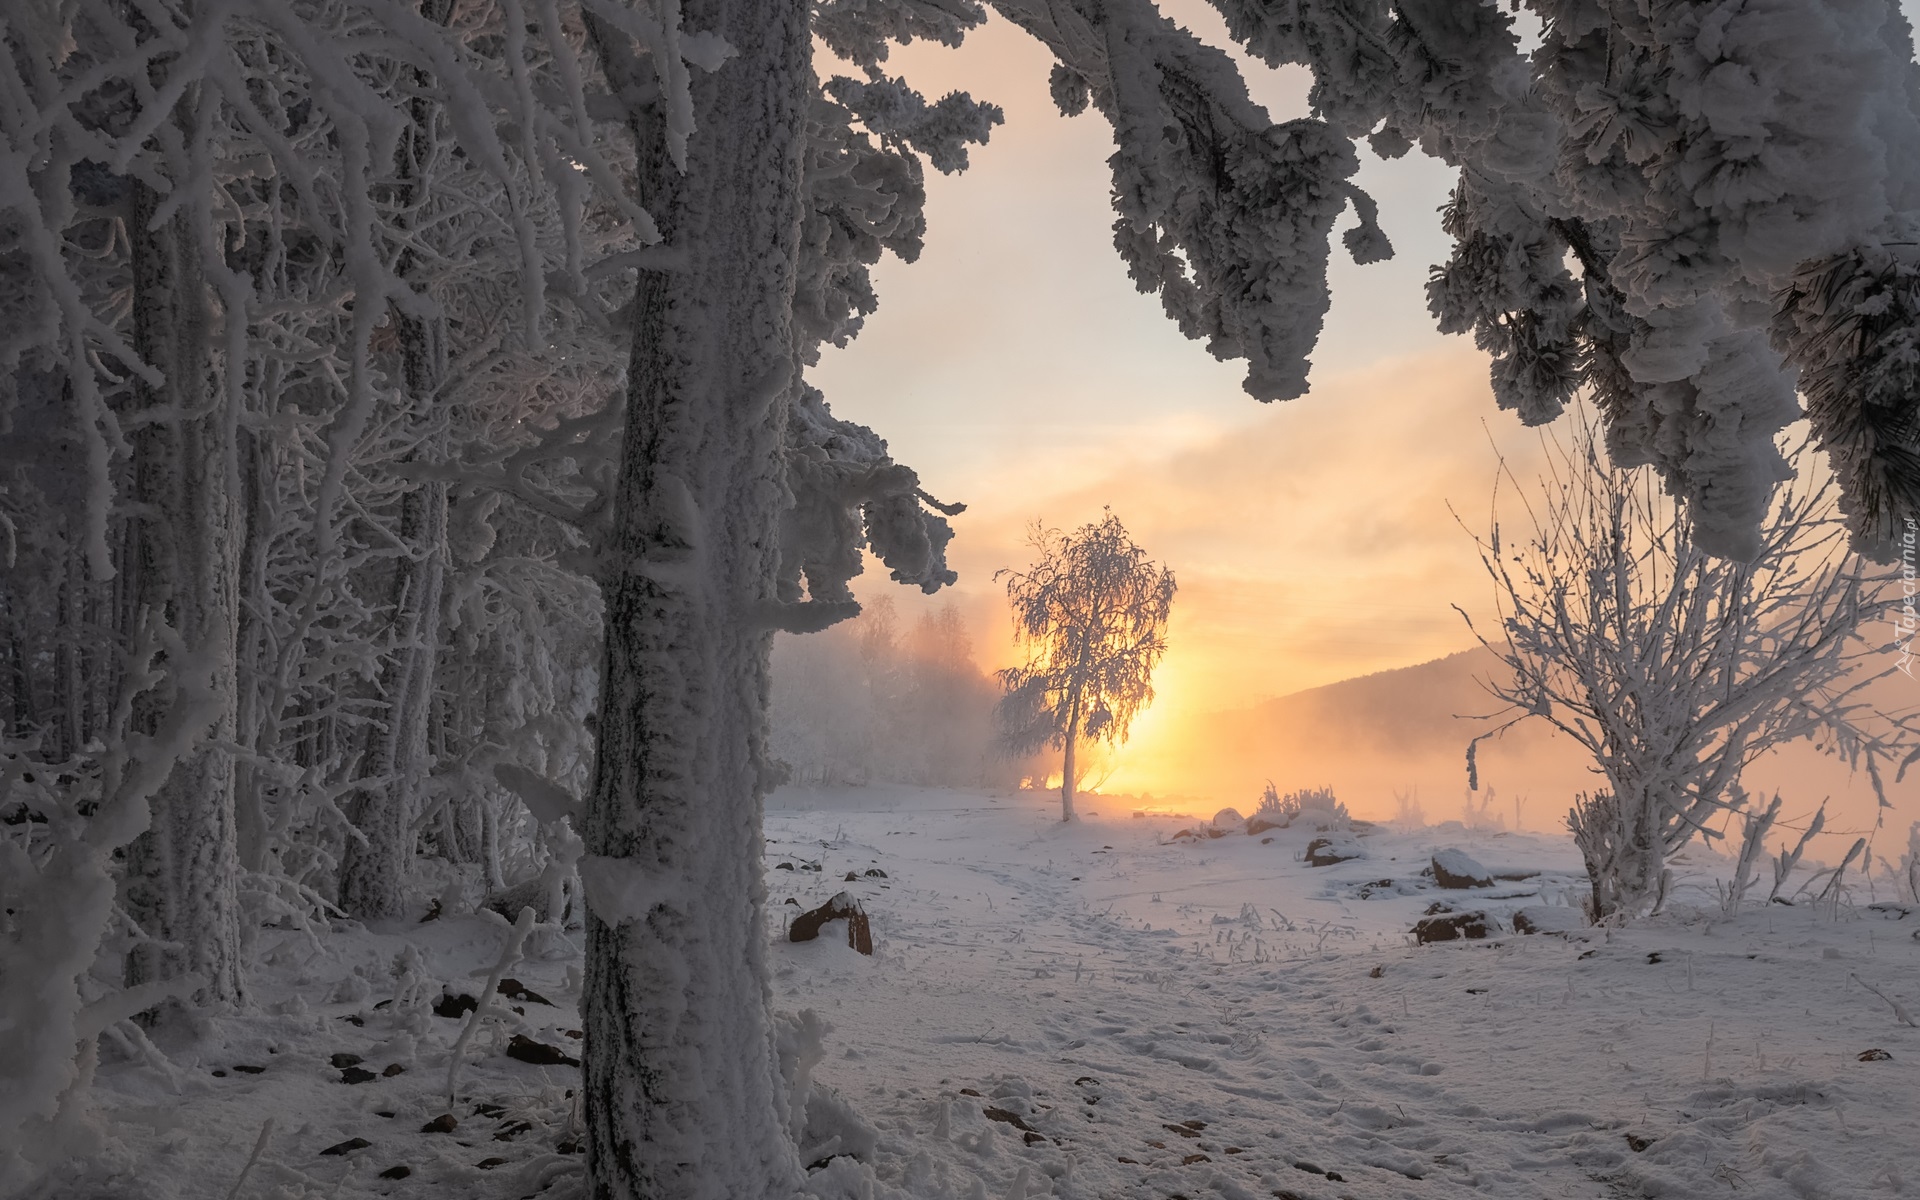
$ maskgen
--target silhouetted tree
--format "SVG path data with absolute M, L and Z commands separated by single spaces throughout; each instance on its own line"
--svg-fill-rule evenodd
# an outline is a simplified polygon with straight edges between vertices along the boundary
M 1156 565 L 1131 540 L 1119 519 L 1108 510 L 1103 520 L 1068 535 L 1035 526 L 1031 540 L 1042 559 L 1026 572 L 997 571 L 996 580 L 1005 574 L 1016 636 L 1028 649 L 1028 664 L 999 672 L 1005 692 L 997 709 L 1006 750 L 1018 756 L 1049 747 L 1063 749 L 1061 796 L 1063 821 L 1073 819 L 1076 746 L 1082 741 L 1124 742 L 1133 716 L 1153 699 L 1151 674 L 1166 649 L 1165 630 L 1177 584 L 1171 571 Z

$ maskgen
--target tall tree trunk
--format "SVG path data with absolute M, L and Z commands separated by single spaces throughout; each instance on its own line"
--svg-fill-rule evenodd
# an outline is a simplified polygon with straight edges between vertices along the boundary
M 1063 776 L 1061 786 L 1062 822 L 1071 822 L 1074 817 L 1074 806 L 1076 763 L 1079 719 L 1079 703 L 1076 698 L 1071 709 L 1066 734 L 1063 761 Z
M 383 666 L 380 691 L 387 704 L 385 723 L 370 730 L 361 772 L 375 783 L 358 791 L 347 816 L 366 839 L 349 838 L 342 861 L 338 890 L 342 906 L 357 917 L 384 918 L 399 915 L 416 844 L 412 826 L 429 772 L 428 732 L 436 674 L 447 547 L 448 490 L 445 481 L 428 481 L 403 496 L 400 536 L 412 553 L 396 567 L 394 586 L 395 651 Z M 396 311 L 405 394 L 417 405 L 432 406 L 444 376 L 443 332 L 438 322 Z M 421 181 L 431 149 L 439 106 L 422 95 L 409 102 L 409 126 L 398 153 L 398 186 L 408 210 L 417 210 L 426 191 Z M 442 25 L 450 18 L 451 0 L 427 0 L 419 6 L 425 19 Z M 444 438 L 431 434 L 422 447 L 431 461 L 446 458 Z M 416 272 L 415 254 L 408 248 L 395 266 L 404 281 Z M 425 93 L 431 80 L 417 70 L 416 82 Z
M 129 592 L 138 608 L 164 618 L 185 646 L 184 661 L 168 662 L 169 671 L 195 673 L 191 686 L 224 698 L 221 715 L 196 748 L 181 758 L 152 800 L 151 826 L 127 850 L 126 908 L 146 932 L 179 948 L 139 945 L 127 960 L 130 984 L 197 971 L 204 979 L 201 1000 L 240 1001 L 244 993 L 239 952 L 233 758 L 224 747 L 234 739 L 235 613 L 238 583 L 235 459 L 235 420 L 218 382 L 211 341 L 213 313 L 191 204 L 150 229 L 160 196 L 137 183 L 131 223 L 134 349 L 166 378 L 161 388 L 141 387 L 143 404 L 171 411 L 134 435 L 134 515 L 129 524 L 134 582 Z
M 623 448 L 610 544 L 603 546 L 606 643 L 595 778 L 585 825 L 587 916 L 584 1075 L 589 1191 L 594 1200 L 757 1200 L 794 1195 L 803 1175 L 789 1130 L 772 1029 L 761 867 L 763 801 L 771 777 L 765 741 L 778 516 L 785 500 L 781 442 L 797 375 L 790 332 L 801 211 L 804 120 L 813 87 L 805 0 L 692 0 L 684 24 L 719 34 L 737 53 L 718 70 L 691 79 L 696 124 L 682 173 L 670 160 L 655 123 L 640 124 L 638 186 L 668 245 L 685 257 L 673 270 L 640 273 Z
M 387 701 L 387 721 L 370 733 L 362 774 L 377 782 L 359 791 L 347 815 L 367 840 L 349 839 L 342 863 L 338 896 L 343 909 L 361 918 L 388 918 L 401 913 L 407 872 L 414 851 L 413 823 L 429 769 L 428 731 L 434 685 L 444 576 L 447 526 L 446 484 L 432 481 L 404 497 L 401 536 L 418 556 L 401 563 L 396 574 L 394 620 L 399 643 L 382 670 L 382 693 Z

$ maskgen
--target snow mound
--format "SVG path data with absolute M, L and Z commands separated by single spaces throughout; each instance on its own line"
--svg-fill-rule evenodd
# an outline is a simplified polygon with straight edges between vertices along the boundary
M 1491 874 L 1476 860 L 1457 848 L 1447 848 L 1433 852 L 1432 868 L 1436 883 L 1441 887 L 1457 889 L 1492 886 L 1493 880 Z

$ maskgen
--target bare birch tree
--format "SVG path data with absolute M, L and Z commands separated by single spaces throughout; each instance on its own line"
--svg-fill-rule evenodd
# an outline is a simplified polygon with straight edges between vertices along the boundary
M 1025 572 L 997 571 L 995 578 L 1006 576 L 1016 638 L 1027 646 L 1027 665 L 999 672 L 1005 692 L 997 710 L 1005 748 L 1019 757 L 1047 747 L 1063 750 L 1061 795 L 1062 821 L 1073 820 L 1077 748 L 1081 742 L 1125 742 L 1133 717 L 1153 700 L 1152 673 L 1167 648 L 1165 632 L 1176 585 L 1172 571 L 1149 560 L 1109 509 L 1104 518 L 1069 535 L 1035 526 L 1031 541 L 1042 559 Z
M 1473 744 L 1528 719 L 1545 720 L 1590 754 L 1605 787 L 1578 798 L 1568 818 L 1593 882 L 1589 913 L 1594 920 L 1628 919 L 1662 903 L 1670 880 L 1665 861 L 1695 837 L 1720 837 L 1708 821 L 1744 808 L 1741 772 L 1768 749 L 1804 737 L 1868 775 L 1884 808 L 1883 773 L 1891 763 L 1898 777 L 1915 758 L 1916 719 L 1882 712 L 1867 699 L 1866 688 L 1896 669 L 1894 656 L 1869 641 L 1866 630 L 1898 600 L 1891 576 L 1850 551 L 1830 476 L 1815 471 L 1804 443 L 1785 451 L 1796 477 L 1783 486 L 1761 531 L 1761 552 L 1750 564 L 1716 557 L 1700 545 L 1690 512 L 1674 503 L 1651 471 L 1610 465 L 1595 425 L 1582 419 L 1567 442 L 1555 442 L 1539 500 L 1528 502 L 1531 527 L 1516 543 L 1505 540 L 1496 515 L 1487 536 L 1475 538 L 1495 592 L 1498 634 L 1475 634 L 1508 670 L 1486 685 L 1507 707 L 1504 721 Z M 1469 784 L 1477 784 L 1469 745 Z

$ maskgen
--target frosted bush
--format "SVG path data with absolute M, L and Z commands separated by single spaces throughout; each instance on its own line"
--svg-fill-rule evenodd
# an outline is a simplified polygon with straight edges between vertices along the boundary
M 1920 821 L 1916 821 L 1910 828 L 1907 852 L 1902 856 L 1899 877 L 1903 899 L 1911 903 L 1920 904 Z
M 1323 831 L 1351 829 L 1351 817 L 1344 804 L 1335 797 L 1331 788 L 1306 789 L 1281 795 L 1269 780 L 1254 813 L 1247 821 L 1249 833 L 1255 833 L 1264 828 L 1288 828 L 1298 824 L 1302 827 Z

